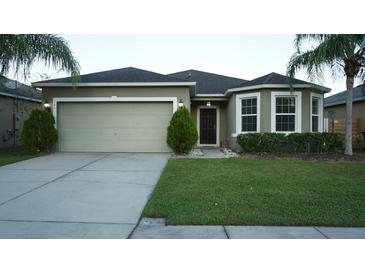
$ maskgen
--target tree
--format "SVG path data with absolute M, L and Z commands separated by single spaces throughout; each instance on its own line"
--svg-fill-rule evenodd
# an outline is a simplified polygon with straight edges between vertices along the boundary
M 361 34 L 342 35 L 328 34 L 305 34 L 301 35 L 296 35 L 295 41 L 296 51 L 292 56 L 287 67 L 287 74 L 290 79 L 294 77 L 296 72 L 301 68 L 305 68 L 309 77 L 312 79 L 317 78 L 321 79 L 325 70 L 330 69 L 334 77 L 339 76 L 346 76 L 346 86 L 347 94 L 346 105 L 345 154 L 352 155 L 352 93 L 354 85 L 354 81 L 357 77 L 361 82 L 365 82 L 365 35 Z M 315 45 L 312 49 L 304 51 L 301 50 L 304 41 L 315 43 Z
M 31 153 L 35 153 L 44 151 L 48 152 L 52 149 L 55 144 L 57 140 L 57 131 L 54 126 L 55 122 L 54 118 L 52 114 L 46 110 L 34 109 L 31 113 L 30 117 L 24 122 L 24 126 L 23 130 L 21 134 L 21 141 L 27 151 Z
M 168 127 L 167 140 L 168 145 L 171 147 L 174 152 L 179 153 L 189 153 L 197 141 L 198 137 L 198 134 L 190 113 L 186 107 L 180 107 L 174 114 L 172 118 Z
M 32 65 L 36 61 L 43 61 L 47 66 L 51 66 L 71 74 L 74 83 L 76 85 L 80 71 L 80 67 L 79 64 L 73 55 L 66 41 L 61 36 L 50 34 L 23 34 L 19 35 L 7 34 L 0 34 L 0 75 L 6 75 L 12 66 L 17 74 L 22 68 L 24 77 L 29 74 L 29 71 Z

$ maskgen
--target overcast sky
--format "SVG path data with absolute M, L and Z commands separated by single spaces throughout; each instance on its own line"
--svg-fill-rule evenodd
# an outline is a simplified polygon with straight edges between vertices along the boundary
M 82 74 L 131 66 L 165 74 L 190 69 L 196 69 L 250 80 L 263 75 L 273 72 L 285 74 L 287 64 L 291 55 L 294 51 L 293 40 L 295 35 L 219 35 L 214 35 L 61 35 L 68 41 L 70 46 L 81 66 Z M 32 70 L 32 74 L 28 82 L 38 80 L 37 73 L 46 73 L 53 78 L 66 76 L 66 74 L 48 69 L 41 64 L 36 64 Z M 330 95 L 345 90 L 345 80 L 342 76 L 334 81 L 328 72 L 324 85 L 332 89 Z M 298 73 L 297 78 L 307 80 L 305 72 Z

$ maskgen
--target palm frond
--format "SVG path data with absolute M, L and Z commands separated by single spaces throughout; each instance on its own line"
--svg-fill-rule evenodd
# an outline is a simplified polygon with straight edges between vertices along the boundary
M 46 66 L 61 70 L 71 74 L 74 83 L 77 83 L 80 72 L 80 66 L 70 49 L 67 41 L 58 35 L 46 34 L 36 35 L 38 34 L 14 35 L 7 34 L 5 35 L 0 35 L 0 74 L 7 74 L 12 66 L 17 74 L 22 68 L 24 75 L 27 75 L 34 62 L 39 61 L 44 62 Z
M 314 80 L 323 80 L 324 71 L 329 68 L 331 69 L 332 77 L 335 78 L 339 75 L 343 75 L 344 60 L 352 53 L 353 54 L 356 45 L 354 37 L 350 37 L 349 35 L 298 35 L 295 42 L 296 44 L 304 39 L 313 39 L 321 42 L 313 49 L 305 52 L 301 52 L 299 47 L 297 52 L 292 55 L 287 67 L 287 74 L 290 79 L 294 78 L 295 74 L 301 69 L 306 69 L 309 79 Z

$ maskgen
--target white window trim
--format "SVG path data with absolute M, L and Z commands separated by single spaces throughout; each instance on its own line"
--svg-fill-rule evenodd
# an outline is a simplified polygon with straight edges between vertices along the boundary
M 318 132 L 323 132 L 324 117 L 323 114 L 323 94 L 320 94 L 311 92 L 310 97 L 310 132 L 314 132 L 312 130 L 312 101 L 313 97 L 319 99 L 319 105 L 318 107 L 319 109 L 318 118 L 319 116 Z
M 261 110 L 260 112 L 261 100 L 261 92 L 257 92 L 255 93 L 240 94 L 236 95 L 236 133 L 232 134 L 233 137 L 238 137 L 236 136 L 240 134 L 251 133 L 256 133 L 260 132 L 260 116 Z M 251 98 L 256 98 L 257 100 L 257 119 L 256 124 L 257 122 L 257 130 L 255 131 L 246 132 L 242 131 L 242 124 L 241 120 L 242 114 L 242 99 L 248 99 Z
M 172 102 L 173 106 L 173 112 L 174 114 L 177 109 L 178 104 L 178 100 L 177 97 L 122 97 L 113 96 L 109 97 L 56 97 L 52 99 L 53 105 L 53 109 L 52 107 L 53 114 L 55 121 L 55 128 L 57 128 L 57 113 L 58 103 L 63 102 Z
M 296 132 L 298 133 L 302 132 L 302 93 L 297 91 L 298 92 L 284 91 L 275 91 L 277 92 L 272 91 L 271 94 L 271 132 L 275 132 L 287 134 Z M 281 96 L 295 96 L 295 130 L 293 131 L 276 131 L 276 97 L 280 97 Z
M 220 118 L 219 120 L 220 114 L 220 110 L 218 105 L 213 105 L 209 107 L 201 105 L 197 107 L 197 123 L 198 137 L 198 141 L 197 146 L 213 146 L 218 147 L 219 145 L 220 135 L 219 137 L 220 127 L 220 122 L 219 124 Z M 211 108 L 216 109 L 216 144 L 201 144 L 200 141 L 200 110 L 203 109 L 213 109 Z

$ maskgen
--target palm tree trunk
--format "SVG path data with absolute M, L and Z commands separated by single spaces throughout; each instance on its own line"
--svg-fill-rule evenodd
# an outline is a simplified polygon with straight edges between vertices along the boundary
M 347 77 L 346 80 L 347 93 L 346 106 L 346 110 L 345 131 L 345 154 L 347 155 L 351 155 L 353 154 L 352 147 L 352 96 L 353 92 L 354 78 L 352 77 Z

